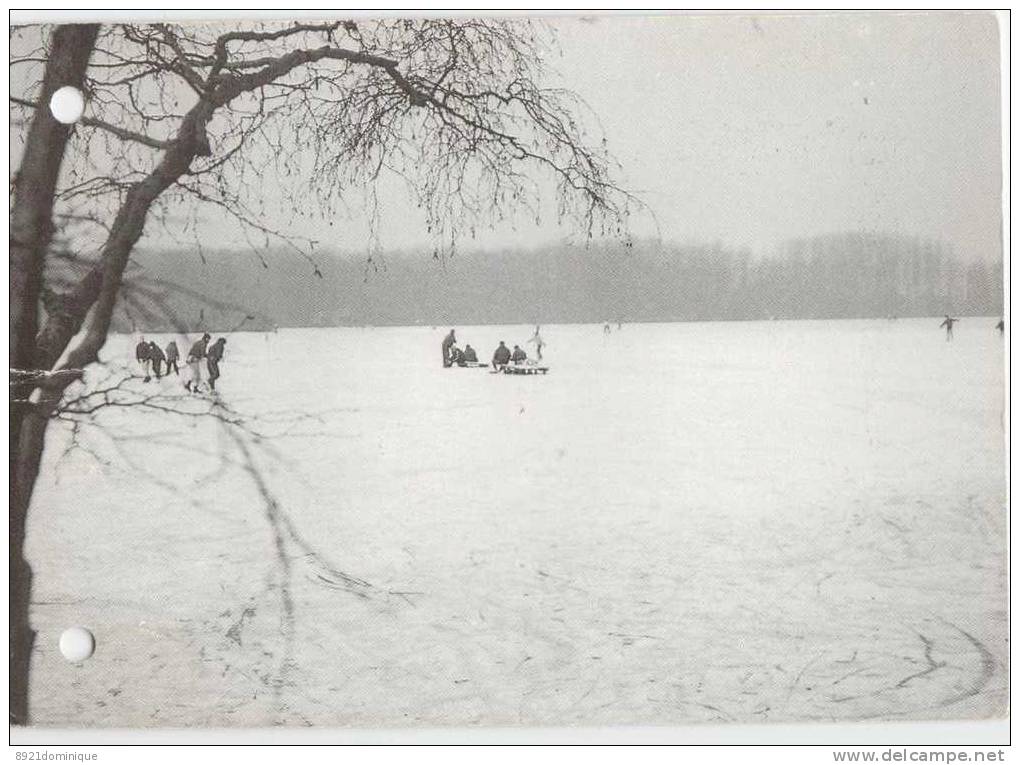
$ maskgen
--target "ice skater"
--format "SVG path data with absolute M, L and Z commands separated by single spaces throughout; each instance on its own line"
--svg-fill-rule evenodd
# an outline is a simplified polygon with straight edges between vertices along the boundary
M 165 353 L 166 359 L 166 373 L 168 376 L 172 367 L 175 375 L 179 375 L 178 361 L 179 357 L 179 352 L 178 347 L 175 341 L 171 340 L 169 344 L 167 345 Z
M 612 330 L 610 324 L 607 320 L 606 322 L 604 322 L 603 330 L 604 334 L 610 334 Z
M 142 369 L 144 376 L 144 382 L 149 382 L 151 379 L 151 349 L 149 345 L 142 336 L 136 347 L 136 358 Z
M 538 361 L 542 359 L 542 349 L 545 345 L 545 344 L 540 334 L 540 326 L 536 325 L 535 331 L 532 337 L 527 342 L 536 344 L 536 353 Z
M 204 333 L 201 339 L 195 342 L 189 351 L 186 363 L 190 371 L 190 377 L 185 382 L 185 387 L 189 392 L 198 393 L 199 391 L 202 379 L 201 368 L 201 361 L 206 357 L 207 349 L 207 345 L 211 337 L 208 333 Z
M 451 354 L 451 350 L 456 343 L 455 330 L 451 329 L 447 336 L 444 339 L 442 343 L 442 359 L 443 367 L 447 368 L 452 365 Z
M 952 318 L 948 315 L 945 315 L 944 321 L 940 324 L 940 328 L 944 327 L 946 330 L 946 341 L 949 342 L 953 340 L 953 325 L 960 320 L 956 318 Z
M 999 332 L 1001 337 L 1004 333 L 1004 319 L 1001 317 L 995 327 Z
M 221 337 L 207 349 L 206 357 L 210 390 L 215 391 L 215 381 L 220 377 L 219 364 L 223 359 L 224 347 L 227 339 Z

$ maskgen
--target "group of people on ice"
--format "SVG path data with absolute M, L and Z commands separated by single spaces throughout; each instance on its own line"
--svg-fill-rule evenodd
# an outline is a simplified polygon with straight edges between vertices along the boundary
M 458 347 L 455 330 L 451 329 L 442 342 L 442 359 L 443 367 L 475 365 L 479 365 L 477 353 L 469 343 L 462 350 Z M 514 345 L 512 351 L 507 347 L 504 341 L 500 340 L 490 363 L 495 371 L 509 364 L 522 364 L 528 359 L 527 354 L 519 345 Z M 536 348 L 537 359 L 542 360 L 542 348 L 546 345 L 540 334 L 540 327 L 536 326 L 534 334 L 527 342 L 535 344 Z
M 204 360 L 208 375 L 209 390 L 215 390 L 215 382 L 220 376 L 219 365 L 223 359 L 226 339 L 221 337 L 210 346 L 211 335 L 204 333 L 201 338 L 192 344 L 186 359 L 186 367 L 187 373 L 184 385 L 189 392 L 199 393 L 202 382 L 202 363 Z M 179 375 L 178 361 L 180 357 L 179 349 L 175 340 L 171 340 L 164 351 L 156 342 L 147 342 L 143 336 L 136 347 L 136 358 L 142 369 L 145 382 L 150 382 L 153 372 L 158 380 L 164 375 L 169 375 L 172 370 L 175 375 Z

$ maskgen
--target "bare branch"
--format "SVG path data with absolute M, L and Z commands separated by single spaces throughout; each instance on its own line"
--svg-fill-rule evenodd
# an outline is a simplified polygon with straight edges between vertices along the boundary
M 103 130 L 123 140 L 131 141 L 157 149 L 167 149 L 168 143 L 145 135 L 121 128 L 95 118 L 83 115 L 76 124 Z M 40 105 L 11 95 L 10 102 L 27 108 L 38 109 Z

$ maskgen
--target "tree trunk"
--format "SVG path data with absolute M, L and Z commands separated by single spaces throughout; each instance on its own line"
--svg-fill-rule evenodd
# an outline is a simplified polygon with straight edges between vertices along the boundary
M 54 191 L 70 129 L 55 122 L 47 107 L 51 94 L 62 85 L 81 85 L 98 30 L 96 25 L 68 25 L 54 30 L 40 99 L 29 133 L 11 210 L 11 292 L 10 353 L 12 376 L 10 483 L 10 714 L 12 723 L 25 724 L 28 720 L 28 693 L 30 660 L 34 637 L 28 618 L 32 573 L 24 554 L 27 515 L 43 452 L 47 424 L 67 385 L 89 364 L 95 362 L 105 340 L 128 258 L 142 233 L 150 205 L 188 170 L 195 156 L 208 156 L 210 149 L 205 129 L 215 110 L 286 75 L 298 66 L 329 58 L 384 68 L 403 90 L 413 96 L 421 95 L 397 72 L 395 60 L 325 46 L 316 49 L 291 51 L 256 71 L 229 76 L 217 73 L 215 87 L 202 87 L 198 102 L 187 112 L 174 139 L 163 143 L 165 155 L 148 175 L 131 186 L 113 222 L 97 263 L 61 301 L 65 310 L 48 314 L 46 324 L 39 330 L 39 311 L 45 255 L 51 239 Z M 25 381 L 21 373 L 51 372 L 63 357 L 55 375 Z M 84 325 L 85 331 L 80 341 L 65 354 L 72 340 Z M 38 401 L 28 401 L 34 391 Z
M 41 412 L 31 412 L 22 418 L 16 465 L 11 475 L 9 564 L 10 590 L 9 660 L 10 723 L 28 724 L 28 697 L 31 654 L 36 634 L 29 623 L 29 611 L 32 583 L 32 570 L 24 554 L 24 546 L 28 508 L 41 462 L 48 417 Z
M 132 186 L 114 220 L 97 264 L 64 299 L 73 308 L 69 316 L 51 315 L 43 328 L 36 333 L 45 246 L 38 246 L 39 240 L 49 244 L 56 173 L 52 177 L 48 198 L 36 193 L 26 180 L 26 190 L 32 189 L 32 197 L 41 204 L 48 200 L 47 226 L 29 229 L 37 235 L 34 260 L 27 246 L 31 236 L 21 238 L 18 265 L 15 258 L 14 223 L 16 209 L 12 209 L 12 369 L 48 371 L 55 365 L 91 310 L 86 330 L 80 342 L 71 349 L 57 371 L 78 371 L 96 360 L 106 337 L 127 260 L 143 231 L 149 209 L 156 198 L 186 172 L 197 153 L 207 143 L 204 130 L 216 107 L 212 102 L 201 99 L 186 115 L 176 139 L 169 143 L 166 154 L 150 174 Z M 11 580 L 10 631 L 11 721 L 24 725 L 28 720 L 28 682 L 34 634 L 28 620 L 32 571 L 23 554 L 27 515 L 42 456 L 47 423 L 73 375 L 62 375 L 29 385 L 19 395 L 20 405 L 11 407 L 11 471 L 10 568 Z M 22 298 L 18 348 L 26 349 L 18 367 L 14 363 L 14 270 L 31 268 L 20 281 L 32 297 L 33 312 Z M 55 40 L 46 71 L 57 65 L 62 56 L 75 52 L 75 45 L 63 50 Z M 53 121 L 47 109 L 36 109 L 36 115 Z M 87 63 L 87 54 L 80 62 L 79 84 Z M 26 401 L 34 386 L 38 397 L 34 404 Z M 64 131 L 59 149 L 60 156 L 68 134 Z M 95 31 L 87 43 L 89 52 L 95 40 Z M 31 327 L 32 343 L 23 342 Z M 26 161 L 30 153 L 26 144 Z
M 69 85 L 81 88 L 99 29 L 98 25 L 65 25 L 55 28 L 50 40 L 50 49 L 37 109 L 34 113 L 16 180 L 10 218 L 10 288 L 9 361 L 15 377 L 11 386 L 9 471 L 10 475 L 9 536 L 9 674 L 10 722 L 17 724 L 28 723 L 28 692 L 30 663 L 35 634 L 29 623 L 32 571 L 23 553 L 28 509 L 42 453 L 48 412 L 38 412 L 28 400 L 35 386 L 25 374 L 35 372 L 36 341 L 39 319 L 39 304 L 45 260 L 53 229 L 52 218 L 55 188 L 71 127 L 57 122 L 48 108 L 50 97 L 58 88 Z

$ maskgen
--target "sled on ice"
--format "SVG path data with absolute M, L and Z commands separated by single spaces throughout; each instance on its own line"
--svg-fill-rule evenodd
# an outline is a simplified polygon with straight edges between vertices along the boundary
M 521 363 L 513 363 L 497 365 L 495 373 L 524 375 L 535 374 L 547 374 L 549 370 L 548 366 L 529 359 Z

